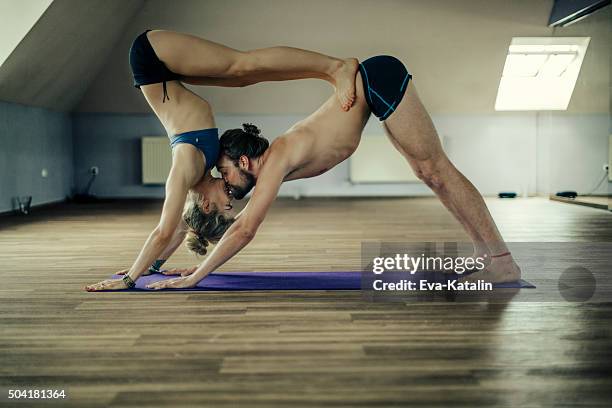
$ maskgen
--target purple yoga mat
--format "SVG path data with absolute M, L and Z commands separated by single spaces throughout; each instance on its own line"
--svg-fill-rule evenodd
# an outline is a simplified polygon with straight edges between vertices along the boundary
M 362 290 L 362 280 L 367 286 L 372 287 L 368 283 L 372 278 L 372 273 L 362 278 L 362 272 L 357 271 L 349 272 L 248 272 L 212 273 L 198 283 L 195 288 L 183 289 L 163 289 L 171 291 L 261 291 L 286 290 Z M 161 274 L 152 274 L 147 276 L 140 277 L 136 282 L 136 287 L 132 290 L 152 290 L 145 287 L 149 284 L 161 280 L 170 279 L 177 276 L 168 276 Z M 494 285 L 495 288 L 536 288 L 532 284 L 523 280 L 517 282 L 498 284 Z M 401 279 L 422 279 L 417 275 L 401 274 Z M 443 279 L 455 279 L 458 275 L 444 275 Z M 121 278 L 121 275 L 112 275 L 114 279 Z M 392 278 L 385 281 L 393 281 L 396 279 Z M 440 277 L 434 279 L 438 281 Z

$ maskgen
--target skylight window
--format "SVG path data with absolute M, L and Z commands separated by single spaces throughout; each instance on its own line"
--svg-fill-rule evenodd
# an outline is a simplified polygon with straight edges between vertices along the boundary
M 567 110 L 590 39 L 589 37 L 539 37 L 531 38 L 523 37 L 513 39 L 509 47 L 499 87 L 495 106 L 495 110 L 501 111 L 520 110 Z

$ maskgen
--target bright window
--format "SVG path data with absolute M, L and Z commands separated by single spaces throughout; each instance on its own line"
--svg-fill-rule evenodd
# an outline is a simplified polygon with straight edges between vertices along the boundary
M 538 37 L 532 38 L 513 38 L 509 48 L 500 82 L 495 106 L 495 110 L 502 111 L 529 110 L 566 110 L 570 100 L 590 39 L 589 37 Z

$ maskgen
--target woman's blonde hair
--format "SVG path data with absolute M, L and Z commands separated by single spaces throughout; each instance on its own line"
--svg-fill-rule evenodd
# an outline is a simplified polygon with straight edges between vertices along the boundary
M 225 232 L 234 222 L 234 218 L 226 216 L 219 212 L 217 208 L 213 208 L 212 211 L 207 214 L 203 212 L 200 206 L 201 201 L 196 193 L 192 193 L 189 198 L 188 203 L 183 214 L 183 218 L 189 229 L 186 244 L 189 250 L 198 255 L 203 256 L 207 253 L 207 248 L 210 243 L 217 243 L 222 237 Z

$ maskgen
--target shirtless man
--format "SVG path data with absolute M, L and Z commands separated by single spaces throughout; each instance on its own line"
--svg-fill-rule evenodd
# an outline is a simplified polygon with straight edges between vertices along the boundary
M 201 280 L 229 260 L 252 240 L 284 181 L 313 177 L 321 174 L 348 158 L 356 149 L 369 116 L 372 112 L 382 121 L 391 142 L 407 160 L 419 178 L 429 186 L 464 227 L 474 244 L 475 255 L 491 260 L 486 268 L 465 278 L 471 281 L 482 279 L 491 282 L 511 282 L 520 279 L 521 273 L 500 234 L 479 192 L 453 165 L 443 151 L 437 133 L 427 112 L 421 103 L 410 75 L 399 60 L 388 56 L 377 56 L 364 61 L 359 67 L 356 82 L 356 97 L 352 108 L 347 112 L 342 110 L 333 96 L 314 113 L 296 124 L 268 147 L 251 127 L 227 131 L 220 139 L 222 154 L 217 166 L 235 198 L 242 198 L 256 182 L 256 187 L 247 205 L 210 254 L 198 267 L 184 270 L 176 270 L 184 276 L 149 284 L 152 289 L 194 287 Z

